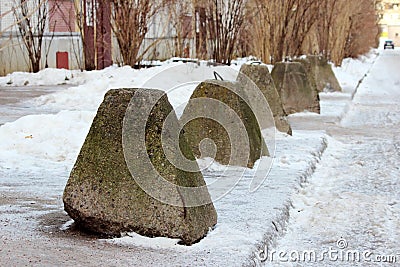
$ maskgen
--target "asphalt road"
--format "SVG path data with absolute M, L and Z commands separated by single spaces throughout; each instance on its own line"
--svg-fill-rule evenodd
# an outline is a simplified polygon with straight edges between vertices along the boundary
M 0 125 L 10 122 L 14 121 L 23 116 L 41 113 L 52 113 L 52 110 L 40 109 L 40 110 L 32 105 L 29 101 L 39 96 L 55 92 L 56 91 L 69 87 L 65 85 L 58 85 L 56 86 L 35 86 L 13 87 L 0 87 Z

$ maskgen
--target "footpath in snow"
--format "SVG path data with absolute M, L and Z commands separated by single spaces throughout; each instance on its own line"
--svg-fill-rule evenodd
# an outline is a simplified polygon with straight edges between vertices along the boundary
M 290 212 L 290 218 L 287 231 L 284 237 L 277 242 L 276 246 L 262 249 L 263 253 L 261 258 L 266 266 L 398 266 L 400 262 L 400 139 L 399 135 L 400 123 L 400 78 L 398 74 L 400 67 L 399 50 L 393 51 L 382 51 L 376 62 L 358 89 L 348 111 L 339 124 L 328 126 L 327 133 L 331 136 L 328 140 L 329 145 L 308 184 L 293 197 L 293 208 Z
M 191 265 L 212 266 L 231 266 L 256 265 L 261 263 L 256 256 L 265 246 L 274 247 L 275 241 L 283 235 L 290 215 L 289 231 L 278 243 L 283 248 L 297 243 L 295 231 L 298 224 L 310 225 L 312 219 L 319 222 L 319 216 L 313 217 L 314 208 L 312 200 L 318 201 L 311 188 L 318 176 L 321 181 L 321 188 L 336 184 L 335 179 L 344 178 L 339 172 L 336 176 L 318 174 L 321 169 L 334 171 L 333 164 L 362 168 L 369 161 L 361 158 L 351 158 L 347 144 L 335 136 L 353 138 L 359 129 L 347 127 L 360 124 L 358 113 L 358 93 L 352 103 L 353 93 L 360 79 L 367 73 L 375 59 L 375 54 L 355 61 L 351 60 L 344 62 L 343 67 L 335 70 L 345 93 L 325 93 L 321 95 L 322 114 L 303 113 L 292 116 L 294 132 L 293 137 L 277 133 L 274 161 L 268 178 L 255 193 L 248 191 L 252 170 L 244 170 L 244 177 L 227 196 L 214 203 L 218 214 L 218 225 L 202 241 L 190 247 L 178 245 L 176 240 L 161 238 L 152 239 L 129 233 L 123 238 L 108 240 L 82 234 L 70 227 L 72 223 L 63 210 L 61 198 L 66 181 L 98 107 L 106 91 L 111 88 L 143 86 L 167 90 L 181 84 L 184 92 L 177 95 L 173 91 L 168 94 L 174 107 L 178 107 L 188 99 L 194 87 L 190 82 L 212 78 L 213 69 L 197 67 L 191 64 L 174 64 L 137 72 L 129 68 L 109 68 L 103 71 L 86 73 L 72 72 L 59 73 L 48 82 L 43 74 L 40 79 L 33 75 L 29 83 L 58 84 L 67 77 L 72 87 L 55 93 L 39 97 L 28 102 L 35 110 L 46 109 L 61 111 L 55 114 L 26 116 L 0 127 L 0 247 L 0 264 L 75 265 L 103 265 L 158 266 L 187 266 Z M 219 174 L 223 166 L 214 165 L 204 171 L 205 179 L 211 179 Z M 11 79 L 18 85 L 30 77 L 14 74 L 1 80 L 0 84 Z M 234 79 L 236 73 L 219 66 L 218 72 L 226 78 Z M 241 175 L 244 169 L 227 167 L 232 176 Z M 384 54 L 379 57 L 380 62 L 395 55 Z M 317 167 L 317 171 L 313 176 L 311 183 L 302 188 Z M 373 82 L 366 80 L 358 90 L 363 91 L 366 84 Z M 396 120 L 389 114 L 383 114 L 387 119 Z M 345 209 L 345 216 L 355 213 Z M 326 148 L 322 162 L 317 164 Z M 323 228 L 334 224 L 327 221 Z M 310 204 L 304 199 L 310 194 Z M 365 143 L 365 149 L 372 147 L 369 143 Z M 306 242 L 312 237 L 306 237 L 301 242 Z M 337 236 L 330 236 L 330 241 L 335 240 Z M 351 176 L 354 170 L 347 170 Z M 344 164 L 340 155 L 346 159 Z M 392 225 L 386 222 L 386 228 Z M 174 75 L 171 80 L 171 70 Z

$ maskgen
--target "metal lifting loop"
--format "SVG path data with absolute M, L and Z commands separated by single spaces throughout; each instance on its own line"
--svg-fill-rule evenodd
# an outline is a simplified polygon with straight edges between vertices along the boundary
M 215 71 L 214 70 L 214 74 L 215 80 L 221 79 L 219 80 L 223 81 L 224 81 L 224 80 L 220 74 L 219 74 Z

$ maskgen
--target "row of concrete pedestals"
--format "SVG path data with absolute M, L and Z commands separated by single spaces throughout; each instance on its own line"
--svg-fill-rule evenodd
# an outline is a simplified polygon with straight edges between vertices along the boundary
M 177 118 L 165 92 L 151 89 L 118 89 L 109 91 L 100 106 L 72 171 L 64 192 L 63 200 L 65 209 L 78 225 L 89 231 L 118 237 L 122 232 L 134 232 L 151 237 L 160 236 L 180 239 L 182 244 L 190 245 L 202 239 L 217 222 L 217 213 L 198 165 L 195 158 L 211 157 L 223 165 L 240 166 L 252 168 L 257 160 L 270 154 L 261 130 L 272 128 L 288 134 L 293 134 L 286 115 L 306 110 L 320 112 L 318 92 L 325 90 L 341 91 L 330 65 L 326 60 L 317 56 L 311 56 L 296 62 L 277 63 L 271 73 L 266 65 L 243 65 L 235 81 L 208 80 L 199 84 L 193 93 L 181 117 Z

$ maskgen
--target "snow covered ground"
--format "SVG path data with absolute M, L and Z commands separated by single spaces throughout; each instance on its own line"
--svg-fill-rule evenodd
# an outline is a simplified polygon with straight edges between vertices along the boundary
M 400 139 L 398 135 L 400 127 L 400 78 L 397 73 L 400 67 L 399 55 L 398 51 L 383 51 L 358 89 L 348 111 L 339 124 L 331 127 L 328 132 L 331 136 L 328 140 L 329 145 L 308 184 L 293 197 L 294 206 L 290 213 L 290 219 L 285 236 L 277 242 L 277 246 L 262 249 L 269 252 L 261 257 L 266 266 L 398 266 L 400 259 L 400 172 L 399 168 L 400 156 Z
M 54 114 L 42 114 L 26 116 L 0 127 L 0 265 L 70 265 L 191 266 L 236 266 L 261 264 L 263 247 L 279 250 L 307 248 L 308 244 L 316 248 L 334 246 L 339 238 L 345 238 L 354 249 L 383 249 L 388 241 L 387 253 L 395 253 L 399 217 L 399 196 L 394 189 L 399 185 L 397 163 L 400 145 L 394 131 L 399 122 L 398 98 L 389 96 L 400 92 L 392 89 L 400 84 L 389 71 L 397 66 L 398 52 L 382 51 L 377 59 L 376 51 L 357 60 L 346 60 L 341 68 L 334 69 L 344 89 L 343 93 L 321 93 L 322 114 L 302 113 L 290 117 L 294 131 L 293 137 L 277 134 L 274 161 L 268 178 L 256 192 L 250 193 L 248 189 L 253 175 L 253 170 L 244 170 L 244 177 L 230 193 L 214 204 L 218 214 L 218 225 L 202 241 L 190 247 L 177 245 L 177 241 L 163 238 L 151 239 L 130 233 L 123 238 L 108 240 L 82 234 L 71 227 L 71 220 L 64 214 L 61 197 L 66 181 L 98 107 L 106 91 L 111 88 L 140 87 L 160 88 L 166 91 L 173 106 L 177 108 L 189 98 L 197 82 L 214 77 L 214 70 L 226 79 L 236 79 L 236 70 L 225 67 L 199 67 L 194 64 L 173 63 L 150 69 L 138 71 L 128 67 L 118 68 L 112 67 L 102 71 L 86 72 L 47 70 L 38 74 L 24 74 L 16 73 L 0 79 L 0 86 L 19 85 L 55 85 L 67 83 L 71 87 L 24 102 L 39 112 L 51 110 Z M 214 165 L 204 171 L 205 179 L 212 179 L 225 167 Z M 228 167 L 231 176 L 241 176 L 243 169 Z M 383 237 L 390 231 L 396 234 L 387 240 Z M 319 265 L 329 266 L 332 262 L 326 261 Z M 383 128 L 384 135 L 375 136 Z M 284 234 L 289 219 L 288 232 Z M 357 87 L 367 73 L 365 80 Z M 388 101 L 380 102 L 383 97 Z

